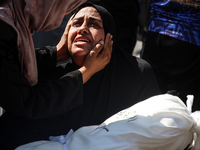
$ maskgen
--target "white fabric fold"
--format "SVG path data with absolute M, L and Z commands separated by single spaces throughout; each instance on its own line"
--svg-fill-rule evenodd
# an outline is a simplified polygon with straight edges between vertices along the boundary
M 188 101 L 188 108 L 178 97 L 167 94 L 162 95 L 158 95 L 145 100 L 134 105 L 117 113 L 106 120 L 102 124 L 98 125 L 90 126 L 83 127 L 74 132 L 68 139 L 65 144 L 69 150 L 185 150 L 186 148 L 194 150 L 200 150 L 200 112 L 191 112 L 192 105 L 193 101 L 193 97 L 189 96 Z M 31 143 L 18 148 L 17 150 L 24 150 L 23 147 L 31 144 Z M 30 150 L 46 150 L 38 147 Z M 42 145 L 42 141 L 38 141 L 38 145 Z M 57 147 L 61 150 L 62 144 Z M 48 150 L 54 150 L 48 147 Z

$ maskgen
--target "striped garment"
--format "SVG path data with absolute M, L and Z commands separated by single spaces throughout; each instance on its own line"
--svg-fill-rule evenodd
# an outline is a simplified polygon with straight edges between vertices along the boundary
M 200 46 L 200 0 L 152 0 L 151 5 L 150 14 L 151 18 L 151 22 L 149 26 L 149 31 L 156 32 L 176 38 L 186 42 Z

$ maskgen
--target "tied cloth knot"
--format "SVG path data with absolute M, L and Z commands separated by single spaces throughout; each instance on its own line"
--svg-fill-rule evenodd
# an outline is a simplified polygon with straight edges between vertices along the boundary
M 50 136 L 49 139 L 51 141 L 58 142 L 62 144 L 63 148 L 63 150 L 68 150 L 66 143 L 66 142 L 70 136 L 75 132 L 71 129 L 68 133 L 67 135 L 54 136 Z

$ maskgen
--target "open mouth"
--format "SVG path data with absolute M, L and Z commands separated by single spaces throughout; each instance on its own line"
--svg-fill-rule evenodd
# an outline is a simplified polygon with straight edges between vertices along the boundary
M 75 42 L 88 42 L 89 44 L 89 40 L 85 39 L 80 39 Z
M 79 44 L 84 43 L 90 43 L 90 40 L 89 39 L 84 37 L 79 37 L 81 38 L 76 38 L 75 41 L 75 43 L 81 43 Z

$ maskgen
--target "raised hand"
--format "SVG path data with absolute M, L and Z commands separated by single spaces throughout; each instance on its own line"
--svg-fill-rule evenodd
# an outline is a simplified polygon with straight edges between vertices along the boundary
M 82 67 L 78 70 L 82 72 L 83 79 L 83 83 L 87 82 L 90 78 L 93 75 L 97 72 L 101 70 L 110 62 L 112 50 L 113 41 L 112 40 L 112 35 L 109 34 L 109 32 L 106 36 L 105 43 L 105 45 L 103 41 L 101 41 L 95 45 L 96 46 L 90 51 L 85 60 Z

